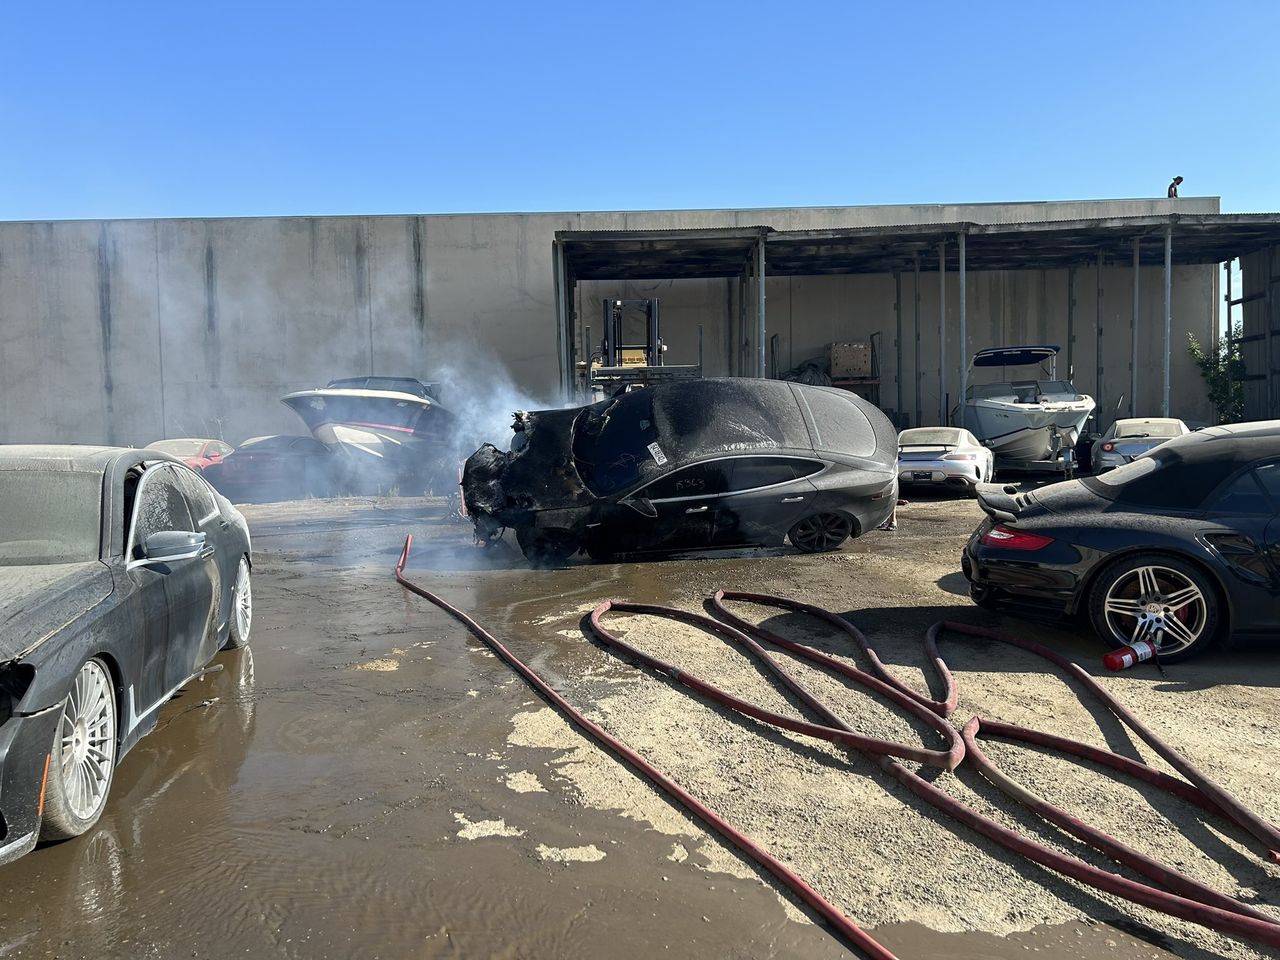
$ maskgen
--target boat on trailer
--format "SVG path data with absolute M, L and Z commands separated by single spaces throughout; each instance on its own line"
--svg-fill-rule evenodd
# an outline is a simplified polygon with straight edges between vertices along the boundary
M 1070 379 L 1058 379 L 1056 371 L 1057 345 L 1034 345 L 980 349 L 971 360 L 970 377 L 980 370 L 998 371 L 996 380 L 969 384 L 962 407 L 962 424 L 992 450 L 1001 464 L 1014 469 L 1053 469 L 1071 473 L 1074 461 L 1074 447 L 1096 405 L 1094 399 L 1079 392 Z M 1006 372 L 1018 368 L 1034 368 L 1034 378 L 1015 379 Z

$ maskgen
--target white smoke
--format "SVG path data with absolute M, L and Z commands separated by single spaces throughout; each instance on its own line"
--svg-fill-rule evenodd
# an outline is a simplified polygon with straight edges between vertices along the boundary
M 440 401 L 457 419 L 456 443 L 461 456 L 467 456 L 485 442 L 491 443 L 501 450 L 508 450 L 512 437 L 512 420 L 514 411 L 542 410 L 560 407 L 565 404 L 552 395 L 542 395 L 518 386 L 506 366 L 490 351 L 484 351 L 472 343 L 454 342 L 437 346 L 433 351 L 431 379 L 440 382 Z

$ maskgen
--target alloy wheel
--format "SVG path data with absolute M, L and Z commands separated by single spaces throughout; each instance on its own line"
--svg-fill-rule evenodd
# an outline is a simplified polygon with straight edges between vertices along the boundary
M 1112 583 L 1104 596 L 1103 609 L 1106 624 L 1116 639 L 1129 644 L 1142 640 L 1152 643 L 1162 656 L 1188 649 L 1202 638 L 1209 620 L 1208 606 L 1201 588 L 1182 572 L 1165 566 L 1144 565 L 1125 572 Z
M 788 533 L 793 546 L 803 552 L 824 552 L 837 549 L 852 534 L 852 522 L 846 517 L 832 513 L 822 513 L 807 517 L 798 522 Z
M 239 635 L 244 641 L 248 639 L 252 622 L 253 602 L 250 569 L 246 558 L 241 557 L 238 568 L 234 597 L 234 614 Z
M 75 816 L 83 820 L 90 820 L 96 817 L 106 799 L 115 758 L 116 740 L 116 724 L 115 705 L 109 677 L 99 661 L 91 660 L 82 665 L 64 705 L 60 727 L 61 765 L 62 781 L 65 785 L 67 805 Z

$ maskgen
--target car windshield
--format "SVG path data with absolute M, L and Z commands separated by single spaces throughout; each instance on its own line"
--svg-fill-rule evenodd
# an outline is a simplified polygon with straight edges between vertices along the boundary
M 149 445 L 150 449 L 157 450 L 175 457 L 193 457 L 198 456 L 204 444 L 203 440 L 181 439 L 179 440 L 168 440 L 156 442 Z
M 0 470 L 0 566 L 64 563 L 97 559 L 99 550 L 102 476 L 95 472 L 29 469 Z
M 1170 438 L 1182 435 L 1183 431 L 1180 424 L 1172 422 L 1151 422 L 1147 423 L 1135 423 L 1117 424 L 1115 438 L 1119 439 Z
M 573 453 L 575 466 L 586 487 L 597 496 L 605 496 L 623 490 L 637 482 L 641 476 L 641 467 L 647 459 L 665 464 L 666 456 L 658 442 L 658 433 L 654 418 L 651 391 L 645 390 L 625 395 L 617 401 L 601 403 L 585 408 L 575 421 L 573 429 Z
M 939 445 L 958 445 L 962 442 L 961 431 L 956 429 L 936 428 L 920 428 L 903 431 L 899 436 L 899 446 L 924 445 L 934 446 Z

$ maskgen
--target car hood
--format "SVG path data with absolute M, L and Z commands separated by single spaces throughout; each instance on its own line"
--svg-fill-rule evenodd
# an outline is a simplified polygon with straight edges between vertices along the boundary
M 110 569 L 99 560 L 83 562 L 0 567 L 0 662 L 22 657 L 112 593 L 114 584 Z

